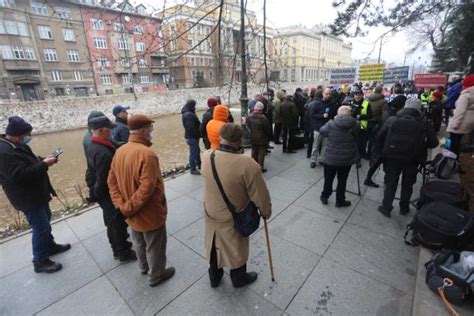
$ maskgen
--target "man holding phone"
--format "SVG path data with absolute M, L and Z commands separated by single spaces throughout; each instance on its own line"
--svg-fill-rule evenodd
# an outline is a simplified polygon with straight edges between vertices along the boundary
M 71 248 L 70 244 L 57 244 L 51 233 L 51 211 L 49 207 L 49 202 L 56 193 L 51 185 L 47 172 L 50 167 L 59 161 L 52 154 L 45 158 L 40 158 L 34 154 L 28 144 L 31 140 L 32 126 L 20 117 L 13 116 L 8 119 L 5 135 L 0 135 L 0 183 L 7 197 L 14 208 L 23 212 L 32 230 L 33 263 L 35 272 L 53 273 L 62 269 L 62 265 L 51 260 L 50 256 L 66 251 Z

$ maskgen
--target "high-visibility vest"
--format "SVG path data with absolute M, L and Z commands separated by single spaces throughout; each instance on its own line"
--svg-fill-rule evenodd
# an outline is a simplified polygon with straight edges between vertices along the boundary
M 367 115 L 368 111 L 369 102 L 368 101 L 364 99 L 363 103 L 362 104 L 361 112 L 361 116 L 363 115 Z M 361 129 L 367 129 L 368 127 L 368 120 L 362 120 L 360 121 Z
M 428 104 L 430 101 L 430 96 L 428 95 L 421 94 L 420 96 L 420 100 L 422 104 Z

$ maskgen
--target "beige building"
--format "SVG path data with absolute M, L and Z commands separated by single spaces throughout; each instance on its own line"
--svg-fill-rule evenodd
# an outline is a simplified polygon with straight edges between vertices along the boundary
M 38 100 L 51 97 L 72 96 L 86 96 L 95 92 L 92 70 L 79 7 L 66 1 L 14 0 L 0 1 L 0 99 L 17 99 L 25 101 Z
M 329 80 L 330 68 L 348 67 L 352 65 L 351 56 L 352 46 L 346 43 L 341 39 L 330 34 L 320 26 L 316 26 L 311 29 L 308 29 L 302 26 L 290 26 L 276 30 L 277 31 L 273 38 L 274 48 L 274 58 L 275 70 L 279 72 L 279 79 L 283 81 L 322 81 Z
M 163 26 L 165 41 L 164 47 L 168 57 L 167 63 L 170 70 L 170 80 L 169 87 L 173 89 L 211 86 L 229 84 L 233 80 L 235 85 L 240 81 L 240 69 L 241 65 L 240 56 L 240 2 L 236 0 L 225 0 L 220 33 L 211 31 L 217 26 L 219 9 L 212 11 L 219 5 L 220 1 L 214 0 L 196 0 L 194 6 L 180 5 L 169 8 L 162 12 L 158 12 L 155 16 L 166 16 Z M 250 85 L 254 82 L 261 82 L 265 77 L 263 62 L 264 58 L 263 47 L 263 27 L 257 23 L 256 13 L 248 10 L 246 16 L 247 70 Z M 268 74 L 270 76 L 272 64 L 271 60 L 273 52 L 271 39 L 273 35 L 273 31 L 267 27 L 267 52 L 269 69 Z M 221 45 L 219 50 L 219 35 Z

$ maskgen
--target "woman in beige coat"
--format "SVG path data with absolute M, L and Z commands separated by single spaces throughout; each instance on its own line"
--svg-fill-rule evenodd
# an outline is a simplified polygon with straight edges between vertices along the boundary
M 234 287 L 240 287 L 254 282 L 257 278 L 257 273 L 253 272 L 247 273 L 246 265 L 249 255 L 249 239 L 241 235 L 235 230 L 233 218 L 223 199 L 213 175 L 211 165 L 211 155 L 215 150 L 209 150 L 202 155 L 202 174 L 204 178 L 205 236 L 206 255 L 210 263 L 209 274 L 212 287 L 217 287 L 223 275 L 223 267 L 229 268 L 232 282 Z M 236 210 L 242 210 L 250 201 L 254 202 L 260 211 L 261 216 L 268 219 L 271 215 L 271 201 L 269 193 L 262 175 L 260 166 L 252 158 L 242 155 L 239 149 L 243 132 L 241 127 L 228 122 L 220 131 L 220 145 L 215 152 L 215 162 L 218 175 L 226 194 Z

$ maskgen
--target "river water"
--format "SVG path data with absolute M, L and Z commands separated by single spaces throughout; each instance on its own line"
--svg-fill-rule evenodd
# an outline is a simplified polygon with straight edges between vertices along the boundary
M 60 197 L 64 195 L 71 204 L 80 201 L 80 197 L 75 188 L 77 186 L 85 186 L 85 181 L 86 161 L 83 150 L 82 141 L 86 129 L 79 130 L 67 131 L 33 136 L 31 146 L 34 152 L 38 155 L 45 156 L 49 154 L 58 147 L 63 147 L 64 153 L 59 157 L 59 162 L 49 169 L 49 175 L 54 188 L 57 190 Z M 188 147 L 185 142 L 184 137 L 184 131 L 181 120 L 181 115 L 171 115 L 162 117 L 155 118 L 152 148 L 159 158 L 162 171 L 167 171 L 179 166 L 187 165 L 188 160 Z M 10 205 L 8 201 L 0 189 L 0 228 L 12 222 L 11 216 L 7 214 L 6 208 Z M 53 199 L 50 206 L 53 210 L 61 207 L 61 203 L 57 199 Z M 233 115 L 237 123 L 240 116 L 237 109 L 232 109 Z M 197 116 L 201 119 L 203 112 L 199 112 Z M 201 142 L 201 150 L 205 149 Z

